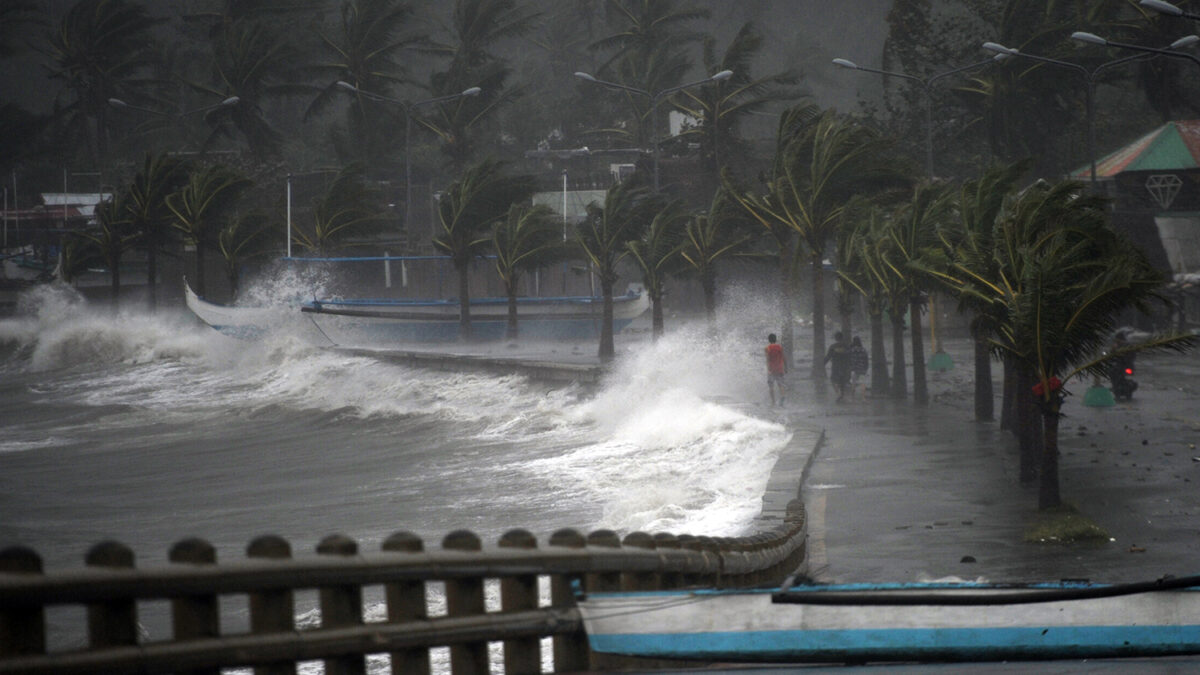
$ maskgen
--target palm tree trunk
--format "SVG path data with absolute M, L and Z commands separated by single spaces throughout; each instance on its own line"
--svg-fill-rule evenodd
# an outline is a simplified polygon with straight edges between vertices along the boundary
M 661 289 L 650 293 L 652 308 L 652 341 L 657 341 L 664 333 L 664 319 L 662 302 L 663 298 L 663 292 Z
M 911 330 L 911 340 L 914 402 L 923 405 L 929 401 L 923 347 L 923 338 L 921 324 L 921 314 L 922 302 L 920 298 L 914 295 L 910 300 Z
M 906 365 L 904 355 L 904 319 L 902 314 L 898 315 L 893 311 L 891 319 L 892 324 L 893 356 L 893 370 L 891 391 L 893 398 L 905 398 L 907 394 L 907 388 Z
M 1016 377 L 1012 359 L 1006 357 L 1003 362 L 1003 373 L 1000 430 L 1014 431 L 1015 401 L 1014 391 L 1016 384 Z
M 701 274 L 701 283 L 705 299 L 705 307 L 707 319 L 710 326 L 716 323 L 716 307 L 715 303 L 716 285 L 715 272 L 706 268 Z
M 990 352 L 986 334 L 980 326 L 978 319 L 971 324 L 971 332 L 973 339 L 974 361 L 974 403 L 976 421 L 991 421 L 994 417 L 994 402 Z
M 507 316 L 506 339 L 511 340 L 516 340 L 519 334 L 518 321 L 517 296 L 517 290 L 515 281 L 510 283 L 506 283 L 507 303 Z
M 826 380 L 826 374 L 823 355 L 825 354 L 824 285 L 822 257 L 819 252 L 812 252 L 810 260 L 812 275 L 811 288 L 813 296 L 812 303 L 813 342 L 812 352 L 813 356 L 811 374 L 814 381 L 822 381 Z
M 156 312 L 157 297 L 157 265 L 158 235 L 157 230 L 152 228 L 147 237 L 147 304 L 149 312 L 152 314 Z
M 780 341 L 788 364 L 794 364 L 794 341 L 793 292 L 794 285 L 793 272 L 794 268 L 791 246 L 785 244 L 780 246 L 780 280 L 781 290 L 780 295 L 782 324 L 780 328 Z
M 119 263 L 120 257 L 119 253 L 114 256 L 112 255 L 108 256 L 108 263 L 110 270 L 110 287 L 111 307 L 114 313 L 116 312 L 119 307 L 120 277 L 120 268 Z
M 871 391 L 876 395 L 881 395 L 888 390 L 889 380 L 888 374 L 882 311 L 881 310 L 870 313 L 871 351 Z
M 469 261 L 455 261 L 456 270 L 458 274 L 458 294 L 460 309 L 460 323 L 459 340 L 468 341 L 472 339 L 472 328 L 470 314 L 469 267 Z
M 615 352 L 613 328 L 613 288 L 614 282 L 606 277 L 601 277 L 601 286 L 603 301 L 601 331 L 598 356 L 603 363 L 611 362 L 615 356 Z
M 1049 509 L 1061 505 L 1058 464 L 1058 429 L 1060 417 L 1059 412 L 1061 404 L 1057 395 L 1051 395 L 1051 401 L 1045 404 L 1042 415 L 1043 431 L 1043 444 L 1039 493 L 1039 509 Z
M 1017 364 L 1015 366 L 1017 374 L 1014 395 L 1016 411 L 1016 431 L 1019 447 L 1019 480 L 1026 485 L 1036 479 L 1038 470 L 1040 437 L 1040 417 L 1034 403 L 1032 389 L 1034 378 L 1031 372 Z

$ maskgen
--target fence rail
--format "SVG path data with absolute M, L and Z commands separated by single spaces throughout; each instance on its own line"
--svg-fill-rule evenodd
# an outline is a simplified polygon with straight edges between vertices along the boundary
M 550 535 L 543 549 L 527 530 L 511 530 L 487 547 L 472 531 L 449 532 L 438 550 L 426 550 L 421 538 L 404 531 L 385 539 L 379 552 L 365 553 L 348 537 L 333 534 L 316 545 L 316 555 L 293 559 L 290 542 L 270 534 L 249 543 L 244 560 L 217 563 L 214 546 L 201 539 L 183 539 L 170 549 L 168 566 L 138 569 L 131 549 L 113 540 L 96 544 L 87 552 L 84 569 L 44 573 L 40 555 L 25 546 L 0 550 L 0 674 L 133 673 L 219 673 L 221 668 L 252 667 L 256 674 L 295 673 L 299 662 L 323 659 L 326 674 L 366 673 L 368 654 L 388 654 L 392 673 L 417 674 L 430 673 L 430 649 L 449 647 L 449 671 L 454 675 L 490 673 L 489 643 L 502 643 L 500 661 L 506 674 L 541 673 L 544 660 L 560 672 L 617 667 L 611 657 L 590 654 L 574 601 L 576 593 L 591 590 L 644 590 L 692 587 L 734 588 L 773 585 L 804 563 L 806 527 L 802 502 L 793 499 L 781 524 L 771 531 L 735 539 L 635 532 L 622 537 L 606 529 L 585 535 L 569 528 Z M 85 607 L 87 647 L 73 651 L 47 652 L 46 610 L 58 606 Z M 173 639 L 150 641 L 139 636 L 138 603 L 168 601 Z M 241 597 L 248 605 L 249 631 L 222 634 L 220 604 L 224 599 Z M 316 590 L 320 617 L 319 627 L 297 626 L 295 595 Z M 364 588 L 382 587 L 387 620 L 367 622 L 363 606 Z M 445 612 L 434 615 L 432 583 L 444 585 Z M 485 584 L 499 584 L 498 611 L 486 609 Z M 541 601 L 539 580 L 549 581 L 548 605 Z M 552 638 L 552 654 L 543 659 L 541 638 Z

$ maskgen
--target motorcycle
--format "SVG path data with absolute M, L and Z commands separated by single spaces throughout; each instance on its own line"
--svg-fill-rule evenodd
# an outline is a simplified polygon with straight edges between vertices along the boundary
M 1112 392 L 1115 400 L 1131 400 L 1134 392 L 1138 387 L 1138 383 L 1133 379 L 1134 371 L 1134 354 L 1129 354 L 1117 360 L 1110 368 L 1109 375 Z

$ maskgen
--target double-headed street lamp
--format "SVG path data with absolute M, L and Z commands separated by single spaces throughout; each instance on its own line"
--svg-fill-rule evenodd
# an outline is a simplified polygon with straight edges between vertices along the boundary
M 1200 20 L 1200 15 L 1188 12 L 1170 3 L 1160 0 L 1140 0 L 1139 5 L 1153 10 L 1169 16 L 1186 18 L 1194 20 Z
M 365 97 L 372 100 L 391 103 L 398 105 L 404 110 L 405 119 L 405 228 L 411 228 L 411 161 L 410 142 L 412 113 L 416 108 L 466 97 L 479 95 L 482 91 L 480 87 L 471 87 L 458 93 L 412 102 L 408 102 L 360 89 L 351 83 L 344 81 L 337 81 L 337 86 Z
M 1175 50 L 1192 45 L 1200 41 L 1200 36 L 1194 35 L 1187 35 L 1175 41 L 1166 48 L 1158 48 L 1112 41 L 1091 33 L 1080 31 L 1072 33 L 1071 38 L 1081 42 L 1152 54 L 1158 54 L 1176 58 L 1181 58 L 1190 60 L 1200 66 L 1200 59 L 1190 53 Z
M 626 91 L 647 97 L 650 101 L 649 113 L 652 131 L 653 181 L 653 188 L 656 194 L 659 190 L 659 154 L 658 129 L 654 115 L 658 105 L 664 97 L 682 90 L 728 79 L 733 75 L 733 70 L 723 70 L 705 79 L 672 87 L 653 93 L 643 89 L 619 83 L 601 80 L 585 72 L 574 72 L 575 77 L 593 83 L 607 87 Z
M 108 103 L 114 107 L 139 111 L 167 117 L 181 117 L 197 113 L 207 112 L 215 109 L 233 106 L 240 102 L 240 97 L 236 96 L 231 96 L 215 104 L 189 110 L 179 113 L 171 113 L 164 111 L 133 105 L 117 98 L 109 98 Z
M 1086 85 L 1086 103 L 1087 145 L 1089 158 L 1091 187 L 1095 192 L 1097 179 L 1096 172 L 1096 163 L 1094 110 L 1095 88 L 1098 77 L 1105 70 L 1114 66 L 1146 58 L 1144 55 L 1131 56 L 1103 63 L 1091 69 L 1080 64 L 1028 53 L 993 42 L 985 42 L 982 48 L 1012 57 L 1020 57 L 1072 69 L 1080 73 L 1084 77 Z M 1200 39 L 1192 35 L 1173 42 L 1171 48 L 1189 45 Z M 1148 48 L 1144 51 L 1154 51 L 1177 54 L 1166 50 L 1156 50 Z M 1076 33 L 1072 38 L 1082 34 Z
M 926 173 L 931 180 L 934 176 L 933 155 L 933 123 L 932 100 L 932 86 L 938 80 L 951 75 L 981 67 L 1003 58 L 1003 54 L 986 60 L 960 67 L 924 78 L 901 72 L 889 71 L 862 66 L 843 58 L 833 58 L 833 63 L 844 68 L 902 78 L 918 83 L 922 87 L 926 101 Z

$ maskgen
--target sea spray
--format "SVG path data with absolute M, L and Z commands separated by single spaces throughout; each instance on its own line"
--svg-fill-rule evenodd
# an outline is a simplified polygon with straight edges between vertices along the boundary
M 530 470 L 549 473 L 568 481 L 570 488 L 588 493 L 603 506 L 601 526 L 623 531 L 640 530 L 686 532 L 718 536 L 743 534 L 757 513 L 771 468 L 792 435 L 780 424 L 754 417 L 756 394 L 761 366 L 747 342 L 709 337 L 706 326 L 692 326 L 675 332 L 621 360 L 592 401 L 581 403 L 573 412 L 580 424 L 596 424 L 598 441 L 568 450 L 559 456 L 529 463 Z

